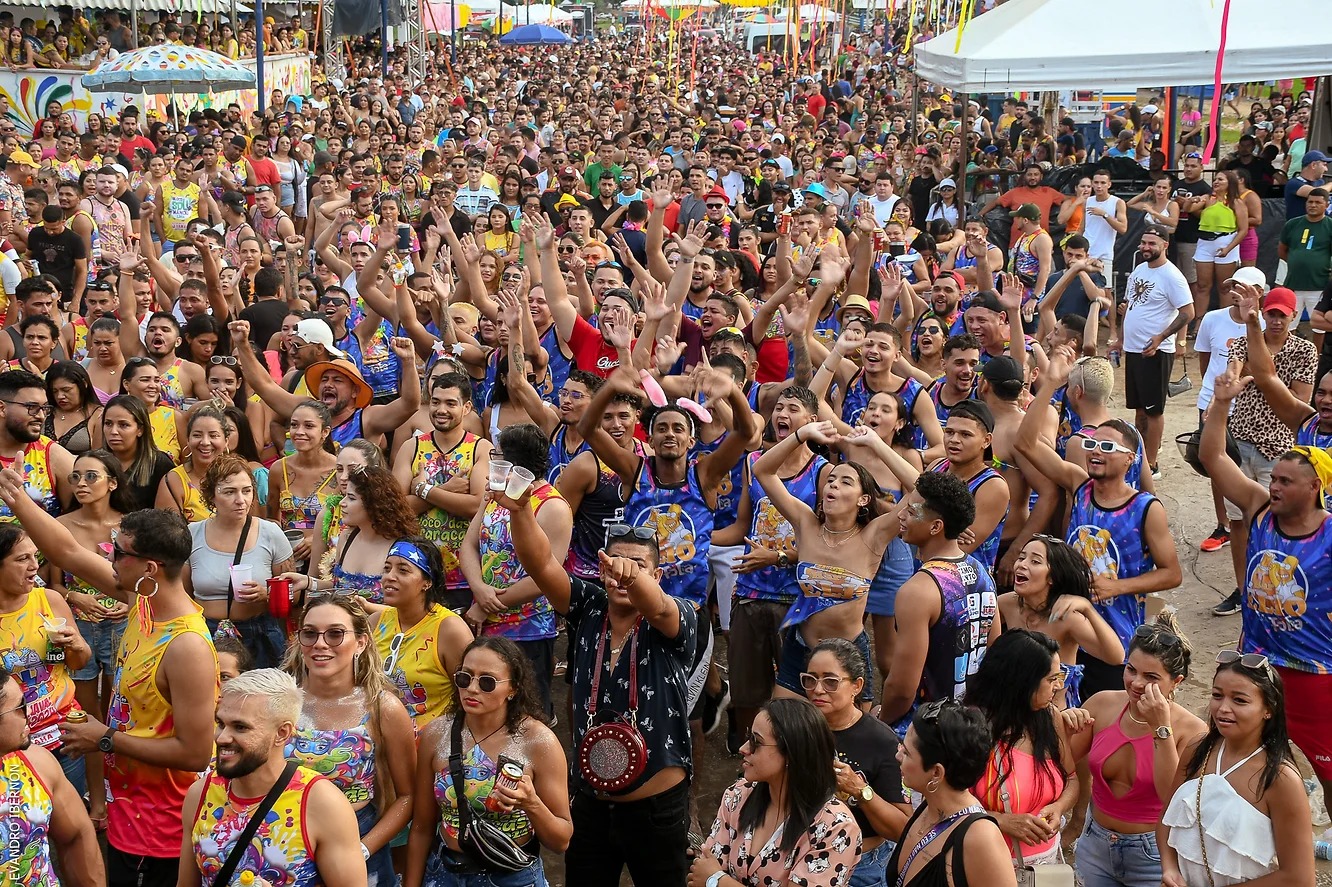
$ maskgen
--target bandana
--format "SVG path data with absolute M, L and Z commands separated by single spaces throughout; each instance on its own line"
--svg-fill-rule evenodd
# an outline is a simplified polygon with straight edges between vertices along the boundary
M 1316 472 L 1322 492 L 1321 499 L 1326 500 L 1329 489 L 1332 489 L 1332 457 L 1324 448 L 1309 446 L 1294 446 L 1292 450 L 1307 459 Z
M 405 540 L 399 540 L 392 545 L 387 556 L 391 557 L 396 556 L 408 561 L 418 568 L 428 577 L 433 578 L 434 575 L 428 560 L 421 550 L 414 544 Z

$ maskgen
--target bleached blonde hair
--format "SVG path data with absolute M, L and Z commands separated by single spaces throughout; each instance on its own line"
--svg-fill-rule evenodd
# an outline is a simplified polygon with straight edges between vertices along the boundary
M 266 698 L 268 711 L 278 725 L 285 723 L 296 724 L 302 711 L 303 692 L 290 674 L 275 668 L 262 668 L 243 673 L 223 684 L 220 693 L 223 698 L 236 696 L 242 699 L 253 696 Z

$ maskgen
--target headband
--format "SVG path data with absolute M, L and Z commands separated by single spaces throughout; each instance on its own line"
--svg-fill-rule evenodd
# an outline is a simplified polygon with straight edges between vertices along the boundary
M 1307 459 L 1315 471 L 1324 497 L 1332 485 L 1332 457 L 1322 447 L 1306 446 L 1294 446 L 1292 450 Z
M 429 578 L 434 579 L 434 573 L 430 566 L 429 561 L 422 551 L 414 543 L 404 540 L 399 540 L 392 545 L 387 556 L 391 557 L 396 556 L 408 561 L 418 568 Z

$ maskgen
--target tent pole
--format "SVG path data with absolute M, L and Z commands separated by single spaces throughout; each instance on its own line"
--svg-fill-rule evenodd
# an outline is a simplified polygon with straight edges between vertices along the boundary
M 450 0 L 451 36 L 451 64 L 456 64 L 457 31 L 458 27 L 458 23 L 456 5 L 456 0 Z M 502 2 L 501 4 L 501 15 L 502 13 Z
M 138 4 L 137 0 L 131 0 L 131 8 L 130 12 L 131 16 L 132 34 L 134 43 L 136 50 L 140 45 L 139 37 L 138 14 Z
M 381 76 L 387 79 L 388 73 L 388 45 L 389 41 L 388 30 L 388 21 L 387 0 L 380 0 L 381 40 Z
M 264 38 L 263 25 L 264 19 L 263 0 L 254 0 L 253 7 L 253 15 L 256 31 L 256 68 L 257 110 L 262 114 L 265 108 L 264 61 Z
M 1168 143 L 1165 147 L 1167 155 L 1167 168 L 1175 168 L 1178 156 L 1178 147 L 1179 139 L 1176 124 L 1178 117 L 1178 90 L 1171 87 L 1166 87 L 1166 116 Z
M 959 162 L 958 186 L 955 192 L 955 197 L 958 214 L 959 226 L 964 226 L 967 216 L 967 168 L 969 151 L 968 138 L 970 130 L 970 103 L 966 92 L 961 96 L 962 112 L 959 134 L 961 138 L 961 156 Z

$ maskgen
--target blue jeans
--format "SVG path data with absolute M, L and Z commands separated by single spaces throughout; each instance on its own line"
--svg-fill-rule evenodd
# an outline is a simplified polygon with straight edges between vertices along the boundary
M 423 887 L 548 887 L 541 860 L 539 856 L 528 868 L 515 872 L 498 871 L 489 873 L 473 873 L 463 874 L 449 871 L 438 852 L 431 852 L 427 857 Z
M 232 620 L 242 643 L 250 654 L 252 659 L 252 668 L 280 668 L 287 645 L 287 638 L 284 626 L 274 617 L 266 613 L 244 620 Z M 216 632 L 221 620 L 206 619 L 207 626 L 211 634 Z
M 81 635 L 90 646 L 92 654 L 87 664 L 70 675 L 74 681 L 96 681 L 101 674 L 114 675 L 116 659 L 126 622 L 124 618 L 99 622 L 91 622 L 76 618 L 76 625 Z
M 367 862 L 368 878 L 368 887 L 394 887 L 396 880 L 392 866 L 390 848 L 387 844 L 372 854 Z M 357 812 L 359 835 L 363 838 L 374 826 L 378 819 L 378 811 L 374 803 L 370 803 Z
M 848 887 L 881 887 L 886 884 L 886 867 L 896 847 L 896 843 L 890 840 L 884 840 L 878 847 L 861 855 L 851 873 Z
M 1096 823 L 1089 812 L 1085 829 L 1076 844 L 1075 867 L 1084 887 L 1159 887 L 1162 875 L 1161 860 L 1154 831 L 1138 834 L 1124 834 L 1112 831 Z
M 83 756 L 70 755 L 58 750 L 52 753 L 62 768 L 66 779 L 70 782 L 81 798 L 87 792 L 86 764 Z M 99 786 L 99 790 L 105 792 L 105 786 Z

